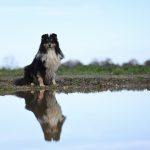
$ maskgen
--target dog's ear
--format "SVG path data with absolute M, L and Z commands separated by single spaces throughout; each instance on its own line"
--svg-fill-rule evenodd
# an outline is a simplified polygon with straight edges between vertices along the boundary
M 56 38 L 57 38 L 57 34 L 53 33 L 49 35 L 53 37 Z
M 48 38 L 48 34 L 43 34 L 41 37 L 41 39 L 45 39 Z

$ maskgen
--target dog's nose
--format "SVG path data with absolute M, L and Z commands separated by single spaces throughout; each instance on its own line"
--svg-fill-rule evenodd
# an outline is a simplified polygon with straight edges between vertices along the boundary
M 51 47 L 51 44 L 49 42 L 48 46 Z

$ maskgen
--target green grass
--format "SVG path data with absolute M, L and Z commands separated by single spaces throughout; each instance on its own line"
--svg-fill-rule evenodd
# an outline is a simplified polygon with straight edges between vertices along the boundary
M 90 65 L 92 66 L 81 66 L 69 67 L 61 66 L 58 71 L 58 75 L 129 75 L 146 74 L 150 74 L 150 67 L 146 66 L 139 66 L 141 65 L 133 66 L 112 66 L 106 67 L 94 66 Z M 18 76 L 22 76 L 23 74 L 23 69 L 16 69 L 12 70 L 6 69 L 1 69 L 0 72 L 0 77 L 4 77 L 14 76 L 12 77 Z
M 150 74 L 150 67 L 142 66 L 113 66 L 107 67 L 91 66 L 78 66 L 70 68 L 66 67 L 61 66 L 63 67 L 59 68 L 58 73 L 60 75 L 123 75 L 140 74 Z
M 14 76 L 19 76 L 23 75 L 23 69 L 16 69 L 10 70 L 12 69 L 0 69 L 0 77 L 7 77 L 11 76 L 16 77 Z

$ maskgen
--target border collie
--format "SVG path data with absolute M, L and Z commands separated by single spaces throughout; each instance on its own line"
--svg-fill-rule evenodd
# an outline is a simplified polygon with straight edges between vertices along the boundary
M 36 55 L 31 64 L 25 67 L 24 70 L 24 76 L 23 81 L 24 79 L 24 84 L 29 84 L 34 85 L 34 84 L 42 86 L 47 85 L 48 85 L 52 82 L 54 84 L 56 84 L 55 79 L 56 75 L 56 71 L 57 71 L 60 64 L 61 59 L 65 58 L 59 46 L 59 43 L 57 38 L 57 34 L 53 33 L 49 35 L 47 34 L 43 34 L 41 37 L 41 43 L 39 49 L 39 50 Z M 19 81 L 15 83 L 18 85 Z

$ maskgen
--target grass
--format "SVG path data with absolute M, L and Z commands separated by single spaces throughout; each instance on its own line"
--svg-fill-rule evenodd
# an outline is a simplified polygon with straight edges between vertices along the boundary
M 6 77 L 13 76 L 14 77 L 23 75 L 23 69 L 16 69 L 10 70 L 12 69 L 0 69 L 0 77 Z
M 62 67 L 58 70 L 58 74 L 63 75 L 129 75 L 136 74 L 134 75 L 139 74 L 150 74 L 150 67 L 144 66 L 111 66 L 107 67 L 93 66 L 77 66 L 75 67 L 70 68 L 66 67 Z
M 94 66 L 90 65 L 88 66 L 80 65 L 82 66 L 77 66 L 71 67 L 61 66 L 58 71 L 58 75 L 129 75 L 146 74 L 150 74 L 150 67 L 146 66 L 139 65 L 133 66 L 110 66 L 106 67 Z M 0 77 L 8 77 L 12 76 L 13 77 L 18 76 L 22 76 L 23 74 L 23 69 L 16 69 L 12 70 L 8 69 L 0 69 Z

